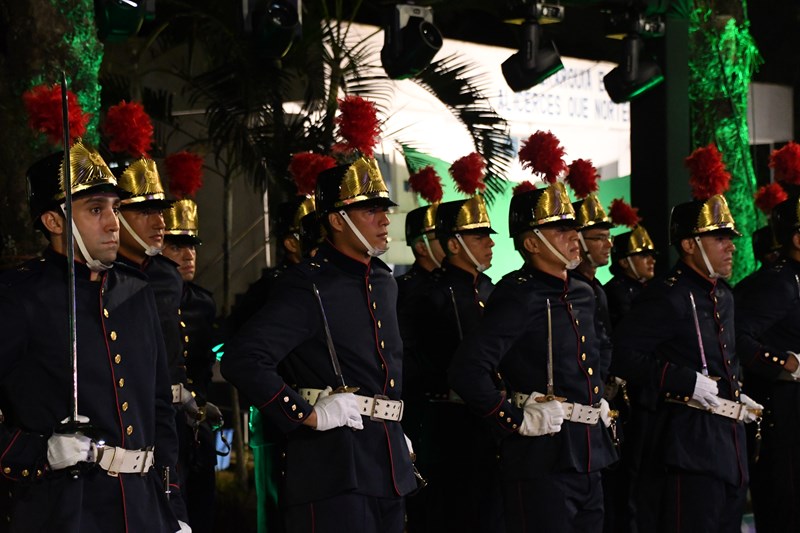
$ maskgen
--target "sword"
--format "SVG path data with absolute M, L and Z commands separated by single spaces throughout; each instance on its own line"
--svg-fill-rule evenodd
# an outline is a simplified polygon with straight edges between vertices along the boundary
M 692 292 L 690 290 L 689 295 L 692 311 L 694 324 L 699 347 L 702 369 L 701 371 L 703 375 L 707 377 L 709 376 L 707 362 L 704 350 L 698 316 L 694 297 Z
M 331 393 L 354 393 L 358 391 L 360 387 L 348 387 L 345 382 L 341 369 L 340 363 L 335 349 L 326 314 L 320 294 L 316 284 L 311 284 L 320 310 L 326 338 L 326 342 L 332 365 L 336 378 L 340 385 Z
M 540 403 L 548 402 L 554 400 L 562 402 L 566 401 L 566 397 L 561 397 L 555 396 L 554 387 L 553 353 L 552 332 L 552 316 L 550 299 L 546 299 L 547 327 L 547 394 L 543 397 L 537 397 L 536 401 Z
M 68 423 L 72 425 L 78 425 L 78 380 L 76 311 L 74 251 L 73 237 L 72 188 L 70 149 L 69 117 L 66 74 L 62 70 L 61 79 L 62 112 L 64 153 L 62 166 L 64 174 L 65 206 L 65 229 L 68 281 L 68 320 L 70 357 L 72 372 L 72 390 L 70 418 Z
M 448 287 L 451 299 L 453 306 L 459 338 L 459 341 L 463 341 L 463 331 L 461 323 L 457 304 L 452 286 Z

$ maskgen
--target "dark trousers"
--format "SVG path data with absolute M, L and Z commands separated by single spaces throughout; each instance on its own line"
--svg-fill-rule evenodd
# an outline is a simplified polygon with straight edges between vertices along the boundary
M 800 497 L 800 458 L 796 457 L 797 450 L 792 448 L 766 450 L 761 453 L 758 462 L 751 462 L 750 468 L 751 478 L 750 487 L 756 528 L 759 533 L 779 533 L 800 532 L 800 508 L 797 504 Z
M 588 473 L 555 473 L 534 480 L 508 481 L 503 484 L 506 529 L 507 533 L 594 533 L 600 533 L 603 529 L 603 494 L 600 472 Z
M 747 486 L 734 486 L 707 475 L 672 470 L 667 473 L 663 496 L 663 506 L 661 510 L 661 523 L 658 531 L 665 533 L 740 533 Z
M 287 507 L 285 511 L 287 533 L 402 533 L 404 528 L 405 505 L 403 497 L 380 498 L 351 493 L 309 503 Z
M 186 485 L 182 488 L 189 518 L 189 523 L 194 533 L 212 533 L 214 529 L 214 522 L 216 471 L 216 447 L 215 434 L 207 425 L 203 424 L 198 429 L 197 435 L 190 448 Z

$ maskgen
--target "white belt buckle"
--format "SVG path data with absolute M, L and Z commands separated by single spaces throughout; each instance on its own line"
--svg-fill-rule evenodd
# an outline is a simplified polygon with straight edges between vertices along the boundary
M 376 394 L 373 397 L 372 407 L 370 415 L 370 420 L 375 421 L 383 421 L 385 418 L 379 418 L 374 415 L 377 409 L 379 400 L 390 400 L 389 396 Z

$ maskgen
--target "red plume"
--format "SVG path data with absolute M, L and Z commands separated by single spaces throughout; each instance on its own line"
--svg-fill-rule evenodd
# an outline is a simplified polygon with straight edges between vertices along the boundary
M 311 152 L 301 152 L 293 155 L 288 168 L 291 175 L 297 187 L 298 195 L 313 195 L 316 187 L 317 178 L 322 171 L 332 168 L 336 165 L 336 160 L 330 156 L 322 155 Z
M 170 185 L 170 190 L 172 194 L 179 198 L 193 197 L 196 192 L 202 185 L 202 170 L 204 159 L 200 155 L 186 151 L 183 151 L 171 154 L 165 158 L 165 165 Z
M 638 214 L 638 208 L 633 207 L 621 198 L 617 198 L 612 201 L 609 212 L 610 217 L 615 225 L 623 225 L 633 229 L 641 220 Z
M 380 124 L 377 118 L 377 110 L 374 103 L 359 96 L 350 95 L 338 101 L 340 113 L 335 120 L 338 127 L 339 134 L 343 139 L 350 151 L 358 151 L 366 157 L 372 157 L 380 135 Z
M 537 189 L 537 187 L 530 181 L 526 180 L 517 184 L 512 191 L 512 195 L 516 195 L 525 193 Z
M 410 188 L 428 202 L 433 203 L 441 201 L 443 193 L 440 177 L 432 166 L 426 166 L 409 177 L 409 184 Z
M 146 156 L 153 142 L 154 129 L 150 118 L 140 103 L 122 101 L 118 104 L 109 108 L 103 126 L 103 132 L 109 139 L 109 150 L 119 153 L 124 152 L 136 158 Z
M 565 180 L 573 190 L 578 198 L 585 198 L 590 194 L 598 190 L 598 176 L 596 168 L 593 166 L 591 160 L 577 159 L 570 164 L 568 168 L 568 173 Z
M 724 193 L 728 188 L 731 177 L 730 173 L 726 170 L 720 153 L 714 144 L 698 148 L 684 161 L 690 172 L 690 183 L 694 198 L 698 200 L 706 200 L 715 195 Z
M 788 194 L 779 183 L 772 183 L 768 185 L 760 187 L 754 195 L 755 201 L 755 205 L 766 215 L 770 215 L 775 206 L 788 199 Z
M 475 152 L 454 161 L 450 167 L 449 172 L 456 183 L 456 188 L 461 192 L 470 196 L 475 194 L 478 190 L 483 191 L 486 187 L 485 183 L 483 182 L 486 164 L 483 158 L 480 154 Z
M 543 180 L 548 183 L 555 183 L 559 175 L 565 171 L 567 166 L 564 160 L 565 151 L 557 137 L 550 132 L 537 131 L 523 142 L 518 154 L 523 167 L 542 175 Z
M 775 170 L 775 178 L 779 181 L 790 184 L 800 184 L 800 145 L 792 141 L 781 148 L 772 152 L 770 158 L 769 166 Z
M 23 100 L 29 119 L 29 124 L 32 129 L 45 134 L 52 145 L 62 145 L 64 135 L 62 119 L 62 95 L 61 86 L 56 84 L 51 86 L 41 85 L 34 87 L 23 94 Z M 67 95 L 68 118 L 70 137 L 70 142 L 84 135 L 90 116 L 82 110 L 74 93 L 68 90 Z

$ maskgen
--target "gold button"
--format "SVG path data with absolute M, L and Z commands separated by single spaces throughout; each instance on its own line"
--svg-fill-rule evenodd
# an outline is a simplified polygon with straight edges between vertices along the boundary
M 43 474 L 42 470 L 38 469 L 37 468 L 36 475 L 37 477 L 41 477 Z
M 370 282 L 368 285 L 368 290 L 371 291 L 372 291 L 372 286 Z
M 587 356 L 586 357 L 586 353 L 582 353 L 581 356 L 581 360 L 584 361 L 585 361 Z
M 189 336 L 185 336 L 184 338 L 184 342 L 187 343 L 189 342 Z
M 578 326 L 580 325 L 580 323 L 578 319 L 575 320 L 575 325 Z
M 118 381 L 118 384 L 120 388 L 123 388 L 124 386 L 125 381 L 124 378 L 120 378 Z
M 114 361 L 116 364 L 120 364 L 122 359 L 120 354 L 117 354 L 114 359 Z
M 188 350 L 186 350 L 183 351 L 183 355 L 186 359 L 188 356 L 189 355 Z
M 373 300 L 372 305 L 373 310 L 376 310 L 377 306 L 375 300 L 374 302 Z
M 289 402 L 289 398 L 288 396 L 284 396 L 283 399 L 284 402 L 287 403 Z
M 517 424 L 513 424 L 512 427 L 512 429 L 517 429 Z
M 593 370 L 590 366 L 587 371 L 590 376 L 594 375 L 593 374 Z
M 382 324 L 381 320 L 378 320 L 377 322 L 377 326 L 379 329 L 382 328 Z
M 498 415 L 501 417 L 504 417 L 505 415 L 504 411 L 499 411 Z
M 773 362 L 778 362 L 778 358 L 779 357 L 775 356 L 772 358 Z
M 126 434 L 130 436 L 133 433 L 134 429 L 132 425 L 128 425 L 126 429 Z
M 584 342 L 585 344 L 586 338 L 583 334 L 581 337 L 581 341 L 583 344 Z
M 129 405 L 127 401 L 122 403 L 121 407 L 123 411 L 127 411 L 129 406 Z
M 671 393 L 669 392 L 668 392 L 665 394 L 666 398 L 670 398 L 671 397 Z
M 112 341 L 116 341 L 117 337 L 117 333 L 115 331 L 111 331 L 110 334 L 110 338 Z
M 683 400 L 684 402 L 688 402 L 690 398 L 687 396 L 685 396 Z
M 182 312 L 180 308 L 178 310 L 178 315 L 181 316 Z
M 294 404 L 291 406 L 291 410 L 293 411 L 296 411 L 297 409 L 296 404 Z
M 28 477 L 30 473 L 29 472 L 27 469 L 23 469 L 21 473 L 23 477 Z
M 734 395 L 738 398 L 740 394 L 740 393 L 737 389 L 734 393 Z
M 478 303 L 481 308 L 484 308 L 485 306 L 484 302 L 480 301 Z
M 298 415 L 297 415 L 299 419 L 302 419 L 303 418 L 304 414 L 303 412 L 299 412 Z
M 103 309 L 103 314 L 105 318 L 107 318 L 109 317 L 109 313 L 107 309 Z
M 385 370 L 385 366 L 382 362 L 380 365 L 381 370 Z
M 3 470 L 4 474 L 10 474 L 11 472 L 11 468 L 9 467 L 4 467 Z
M 394 387 L 395 385 L 395 381 L 392 377 L 389 382 L 390 387 Z
M 383 340 L 381 340 L 380 345 L 382 349 L 385 347 L 385 344 Z
M 507 418 L 506 419 L 507 423 L 511 423 L 512 421 L 513 420 L 509 417 Z
M 594 389 L 593 388 L 595 394 L 598 394 L 599 392 L 599 386 L 595 386 Z
M 180 323 L 181 327 L 185 328 L 186 326 L 185 322 L 181 320 Z

